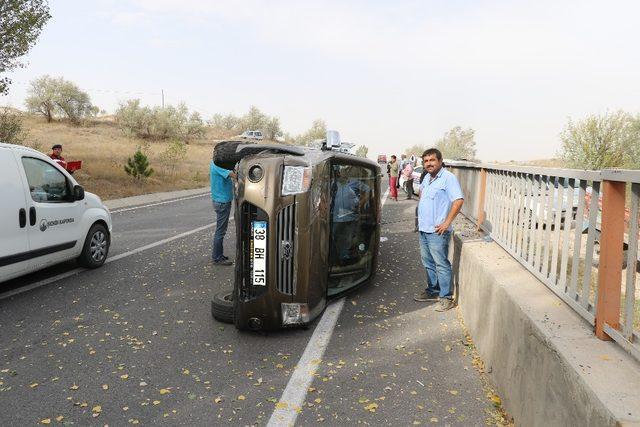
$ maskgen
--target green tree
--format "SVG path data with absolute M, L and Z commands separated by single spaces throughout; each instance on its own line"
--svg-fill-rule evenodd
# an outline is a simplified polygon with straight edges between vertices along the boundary
M 239 132 L 241 119 L 233 114 L 229 114 L 225 116 L 218 113 L 213 116 L 212 125 L 216 128 L 229 131 L 234 131 Z
M 56 80 L 47 75 L 46 75 L 30 82 L 30 86 L 28 90 L 28 96 L 25 101 L 25 104 L 28 110 L 33 113 L 43 115 L 49 123 L 52 121 L 56 112 L 56 92 L 57 84 Z
M 56 104 L 59 109 L 71 122 L 77 124 L 86 118 L 95 116 L 100 109 L 92 104 L 89 95 L 73 83 L 69 81 L 62 80 L 60 85 L 58 88 Z
M 634 169 L 640 169 L 640 115 L 630 118 L 629 129 L 630 135 L 629 142 L 626 146 L 625 153 L 626 159 L 625 163 L 627 167 Z
M 89 95 L 81 90 L 74 83 L 61 78 L 54 78 L 46 75 L 31 82 L 25 102 L 26 107 L 31 112 L 43 115 L 50 123 L 55 117 L 66 116 L 73 124 L 79 124 L 84 118 L 95 116 L 99 111 L 98 107 L 92 105 Z
M 364 145 L 360 145 L 356 150 L 356 155 L 362 157 L 366 158 L 368 154 L 368 147 L 367 147 Z
M 458 125 L 447 132 L 445 134 L 442 138 L 437 141 L 436 146 L 442 153 L 444 158 L 453 159 L 453 160 L 462 159 L 470 160 L 475 159 L 476 153 L 474 137 L 475 131 L 471 128 L 464 130 Z
M 268 119 L 268 117 L 263 113 L 255 106 L 251 106 L 248 112 L 242 117 L 241 122 L 241 131 L 243 132 L 247 130 L 263 130 Z
M 404 153 L 408 156 L 414 155 L 419 158 L 422 154 L 428 147 L 424 145 L 418 144 L 411 146 L 404 151 Z
M 294 144 L 299 145 L 305 146 L 309 146 L 313 141 L 323 139 L 326 137 L 327 127 L 326 122 L 321 119 L 314 120 L 310 129 L 306 132 L 294 138 Z
M 0 5 L 0 95 L 7 94 L 11 80 L 1 75 L 25 65 L 19 60 L 32 48 L 40 34 L 42 29 L 50 17 L 48 4 L 47 0 L 1 0 Z
M 0 107 L 0 142 L 12 144 L 23 144 L 27 136 L 27 132 L 23 129 L 21 116 L 19 112 L 14 111 L 7 107 Z
M 274 140 L 281 132 L 279 118 L 275 117 L 270 117 L 265 123 L 263 127 L 263 131 L 267 139 Z
M 560 135 L 562 145 L 560 154 L 569 167 L 596 170 L 607 168 L 619 167 L 629 163 L 637 163 L 638 158 L 634 152 L 638 151 L 637 135 L 634 135 L 633 128 L 634 124 L 631 116 L 623 111 L 618 111 L 614 113 L 607 113 L 603 115 L 589 115 L 585 119 L 575 122 L 571 118 Z
M 153 168 L 150 168 L 149 162 L 147 157 L 141 150 L 139 146 L 137 150 L 134 154 L 133 158 L 129 157 L 125 166 L 124 164 L 124 169 L 127 174 L 131 176 L 139 182 L 143 182 L 150 176 L 154 173 Z

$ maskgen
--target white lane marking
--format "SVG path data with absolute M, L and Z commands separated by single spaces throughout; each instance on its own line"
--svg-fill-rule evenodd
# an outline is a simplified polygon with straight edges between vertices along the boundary
M 338 318 L 343 308 L 345 297 L 327 307 L 303 353 L 266 427 L 293 426 L 301 409 L 319 364 L 329 343 Z M 385 205 L 389 192 L 389 187 L 383 195 L 381 206 Z
M 215 227 L 215 224 L 209 224 L 162 240 L 161 240 L 123 253 L 109 258 L 105 262 L 105 264 L 116 261 L 121 259 L 144 251 L 170 242 L 210 228 Z M 0 300 L 13 296 L 38 288 L 74 275 L 87 270 L 84 268 L 77 268 L 37 282 L 0 294 Z M 234 221 L 231 217 L 229 222 Z
M 300 359 L 266 427 L 293 426 L 301 409 L 314 376 L 329 343 L 338 318 L 343 308 L 345 299 L 341 298 L 327 307 Z
M 381 205 L 384 206 L 385 203 L 389 194 L 390 190 L 390 188 L 387 188 L 387 189 L 384 194 L 383 197 Z
M 208 195 L 210 193 L 203 193 L 201 194 L 175 199 L 159 202 L 127 208 L 116 209 L 110 212 L 113 214 L 149 207 L 160 205 L 177 202 L 201 197 Z

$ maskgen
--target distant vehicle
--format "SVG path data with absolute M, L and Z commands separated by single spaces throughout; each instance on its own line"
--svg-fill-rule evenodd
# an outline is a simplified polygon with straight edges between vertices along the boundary
M 338 151 L 343 152 L 341 153 L 355 154 L 355 150 L 356 144 L 347 142 L 346 141 L 342 141 Z
M 35 150 L 26 147 L 0 143 L 0 198 L 4 205 L 0 212 L 0 282 L 74 258 L 85 268 L 98 268 L 105 262 L 109 250 L 112 227 L 111 215 L 98 196 L 85 191 L 66 170 L 47 156 Z
M 245 131 L 240 135 L 238 136 L 239 138 L 255 140 L 263 140 L 264 138 L 263 134 L 261 131 L 255 130 L 254 131 L 248 130 L 250 131 Z
M 413 179 L 413 190 L 414 194 L 418 194 L 420 184 L 419 180 L 423 170 L 423 166 L 415 166 L 412 173 Z M 399 180 L 399 184 L 401 189 L 406 193 L 405 184 L 406 179 L 405 179 L 403 175 L 401 173 Z
M 387 156 L 383 154 L 382 155 L 378 155 L 377 162 L 380 164 L 387 163 Z

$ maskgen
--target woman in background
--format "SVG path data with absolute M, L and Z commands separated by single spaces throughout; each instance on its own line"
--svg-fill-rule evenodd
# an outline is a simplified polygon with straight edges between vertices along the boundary
M 396 156 L 392 154 L 390 165 L 390 182 L 389 182 L 391 198 L 395 201 L 397 201 L 397 186 L 399 174 L 399 167 Z

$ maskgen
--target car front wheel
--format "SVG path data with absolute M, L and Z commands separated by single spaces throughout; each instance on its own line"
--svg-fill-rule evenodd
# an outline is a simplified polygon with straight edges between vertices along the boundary
M 78 259 L 79 264 L 87 268 L 97 268 L 103 265 L 107 257 L 110 244 L 108 231 L 104 225 L 100 224 L 94 224 L 90 229 L 86 236 L 82 252 Z

